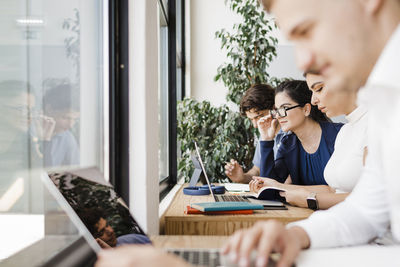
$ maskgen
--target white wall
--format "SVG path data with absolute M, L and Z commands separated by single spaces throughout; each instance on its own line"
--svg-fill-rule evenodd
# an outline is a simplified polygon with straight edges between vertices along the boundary
M 227 91 L 221 82 L 214 82 L 214 77 L 217 73 L 217 69 L 225 60 L 225 54 L 220 48 L 220 41 L 214 38 L 215 32 L 223 28 L 230 30 L 235 22 L 240 22 L 240 17 L 235 14 L 225 7 L 224 0 L 190 0 L 185 3 L 190 6 L 190 14 L 186 14 L 190 21 L 190 35 L 186 34 L 186 39 L 190 38 L 188 49 L 189 55 L 187 55 L 187 72 L 190 76 L 190 82 L 187 86 L 192 97 L 198 100 L 208 100 L 217 106 L 226 102 L 225 97 Z
M 214 82 L 214 76 L 216 75 L 218 66 L 226 61 L 225 52 L 220 49 L 220 40 L 214 38 L 215 32 L 223 28 L 231 31 L 233 24 L 241 21 L 241 17 L 234 13 L 225 5 L 224 0 L 186 0 L 187 10 L 187 26 L 190 30 L 186 32 L 187 56 L 187 88 L 191 91 L 187 94 L 198 100 L 208 100 L 215 105 L 226 104 L 225 96 L 227 92 L 222 82 Z M 283 38 L 278 30 L 274 35 L 279 39 L 279 44 L 277 48 L 278 56 L 271 65 L 269 69 L 270 74 L 279 78 L 288 77 L 302 79 L 302 73 L 296 67 L 293 46 Z
M 139 0 L 129 1 L 129 41 L 130 45 L 129 56 L 129 62 L 130 112 L 130 206 L 135 218 L 148 234 L 158 234 L 159 224 L 158 216 L 159 200 L 158 144 L 159 146 L 158 132 L 158 79 L 153 78 L 158 71 L 158 18 L 157 14 L 158 10 L 157 1 Z
M 303 80 L 303 73 L 297 68 L 295 60 L 295 56 L 294 47 L 292 44 L 286 43 L 281 39 L 280 43 L 277 47 L 277 56 L 268 69 L 269 74 L 273 77 L 282 78 L 290 78 Z

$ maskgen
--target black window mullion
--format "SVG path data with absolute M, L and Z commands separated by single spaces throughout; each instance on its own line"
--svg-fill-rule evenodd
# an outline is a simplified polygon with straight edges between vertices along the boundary
M 176 79 L 176 71 L 177 67 L 176 54 L 177 50 L 176 45 L 176 0 L 168 0 L 168 14 L 169 22 L 168 29 L 169 27 L 168 36 L 168 60 L 169 76 L 168 80 L 169 96 L 169 159 L 169 184 L 177 184 L 177 110 Z
M 109 123 L 110 127 L 109 132 L 110 139 L 109 141 L 110 147 L 110 181 L 114 186 L 116 191 L 129 206 L 129 55 L 128 4 L 129 0 L 109 0 L 109 42 L 110 54 L 109 58 L 110 66 L 110 80 Z
M 181 29 L 179 29 L 181 32 L 182 39 L 181 42 L 181 74 L 182 79 L 181 88 L 181 95 L 182 99 L 181 100 L 185 97 L 186 87 L 185 86 L 185 70 L 186 72 L 185 63 L 186 63 L 185 58 L 186 53 L 185 44 L 185 0 L 181 0 Z

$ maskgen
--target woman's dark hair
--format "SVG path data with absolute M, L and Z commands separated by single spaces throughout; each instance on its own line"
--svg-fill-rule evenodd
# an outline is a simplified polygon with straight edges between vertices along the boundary
M 301 106 L 305 106 L 306 104 L 310 104 L 311 106 L 310 118 L 317 122 L 324 121 L 330 121 L 325 115 L 325 114 L 318 110 L 317 106 L 311 105 L 312 92 L 309 89 L 306 81 L 298 80 L 288 80 L 279 84 L 275 91 L 275 95 L 283 92 L 287 94 L 293 101 L 301 105 Z
M 264 84 L 257 84 L 250 87 L 245 93 L 242 98 L 240 102 L 240 112 L 244 117 L 248 111 L 254 109 L 254 111 L 259 111 L 267 109 L 269 110 L 273 109 L 274 103 L 274 98 L 275 94 L 274 90 L 271 86 Z

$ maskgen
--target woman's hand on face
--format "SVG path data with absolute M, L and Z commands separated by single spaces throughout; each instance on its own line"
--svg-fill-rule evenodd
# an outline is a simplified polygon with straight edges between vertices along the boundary
M 273 119 L 270 114 L 268 114 L 258 120 L 257 125 L 258 128 L 260 133 L 260 137 L 262 141 L 272 141 L 275 137 L 277 133 L 279 130 L 279 124 L 277 120 L 278 119 Z
M 294 206 L 307 208 L 308 206 L 307 202 L 307 198 L 310 194 L 310 191 L 307 190 L 302 188 L 297 188 L 299 189 L 289 190 L 285 191 L 287 192 L 280 192 L 280 195 L 285 198 L 288 203 Z

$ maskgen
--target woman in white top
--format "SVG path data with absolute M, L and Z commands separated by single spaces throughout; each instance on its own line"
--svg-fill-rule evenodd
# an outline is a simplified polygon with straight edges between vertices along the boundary
M 307 197 L 314 196 L 318 204 L 319 209 L 327 209 L 336 204 L 344 200 L 352 190 L 360 177 L 367 150 L 367 111 L 365 107 L 356 105 L 356 91 L 352 92 L 346 91 L 338 92 L 325 87 L 321 76 L 311 73 L 306 73 L 305 75 L 309 88 L 313 92 L 312 101 L 312 105 L 317 105 L 319 109 L 329 117 L 333 117 L 345 114 L 348 122 L 342 127 L 337 136 L 335 144 L 335 149 L 324 170 L 324 177 L 328 185 L 306 186 L 301 186 L 289 184 L 281 184 L 273 179 L 258 177 L 254 177 L 250 184 L 251 191 L 257 192 L 262 186 L 273 186 L 286 189 L 287 191 L 280 194 L 285 197 L 287 202 L 293 205 L 303 207 L 308 207 L 307 202 Z

